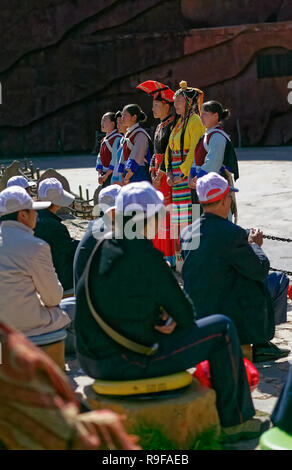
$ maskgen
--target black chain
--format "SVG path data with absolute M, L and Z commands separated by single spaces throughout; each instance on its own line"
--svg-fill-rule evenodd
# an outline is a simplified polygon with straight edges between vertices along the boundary
M 271 239 L 271 240 L 287 242 L 292 242 L 292 239 L 287 238 L 283 238 L 270 235 L 264 235 L 263 237 L 267 239 Z M 283 270 L 270 267 L 270 271 L 278 271 L 282 272 L 287 275 L 292 276 L 292 272 Z
M 287 238 L 283 238 L 270 235 L 263 235 L 263 238 L 279 241 L 288 242 L 292 242 L 292 239 Z
M 279 271 L 284 273 L 289 276 L 292 276 L 292 272 L 279 269 L 270 267 L 270 271 Z

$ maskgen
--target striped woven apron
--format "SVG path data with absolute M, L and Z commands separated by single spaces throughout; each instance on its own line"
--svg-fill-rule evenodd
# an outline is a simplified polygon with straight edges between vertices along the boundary
M 192 206 L 191 191 L 188 185 L 188 177 L 184 177 L 182 182 L 172 186 L 172 205 L 171 224 L 175 226 L 179 226 L 179 231 L 192 222 Z M 181 152 L 172 150 L 172 173 L 174 177 L 179 176 L 181 173 L 180 166 L 182 162 L 181 157 Z M 184 150 L 184 158 L 185 158 L 189 150 Z

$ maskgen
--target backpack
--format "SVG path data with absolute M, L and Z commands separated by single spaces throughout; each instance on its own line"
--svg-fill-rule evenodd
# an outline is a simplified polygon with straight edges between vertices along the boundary
M 218 133 L 222 135 L 226 138 L 226 144 L 224 154 L 223 163 L 223 167 L 226 167 L 227 170 L 233 174 L 235 182 L 239 177 L 239 172 L 237 156 L 233 145 L 229 137 L 224 131 L 220 129 L 216 129 L 208 135 L 207 140 L 207 144 L 209 144 L 210 139 L 213 134 Z

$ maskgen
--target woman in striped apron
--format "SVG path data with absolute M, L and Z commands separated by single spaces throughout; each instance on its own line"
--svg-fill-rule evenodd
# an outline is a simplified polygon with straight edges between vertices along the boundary
M 172 111 L 171 106 L 174 101 L 169 101 L 159 92 L 153 96 L 153 101 L 152 110 L 155 119 L 159 118 L 160 122 L 155 130 L 154 141 L 154 155 L 151 161 L 150 172 L 153 186 L 158 190 L 162 192 L 164 196 L 164 203 L 166 207 L 172 204 L 172 188 L 167 183 L 167 178 L 164 159 L 165 150 L 168 144 L 170 134 L 176 118 Z M 169 212 L 166 212 L 165 217 L 161 222 L 159 230 L 153 240 L 153 246 L 163 252 L 166 259 L 174 269 L 176 263 L 174 241 L 170 235 L 170 216 Z
M 180 248 L 178 240 L 181 230 L 192 222 L 192 199 L 191 190 L 188 185 L 188 177 L 193 161 L 194 152 L 197 144 L 200 138 L 204 133 L 205 129 L 198 114 L 201 105 L 203 101 L 203 92 L 199 89 L 188 87 L 186 81 L 180 82 L 180 89 L 175 92 L 174 99 L 174 104 L 177 114 L 180 116 L 170 135 L 169 141 L 165 156 L 165 165 L 167 173 L 167 182 L 172 188 L 172 212 L 171 216 L 172 236 L 176 242 L 177 261 L 180 262 Z

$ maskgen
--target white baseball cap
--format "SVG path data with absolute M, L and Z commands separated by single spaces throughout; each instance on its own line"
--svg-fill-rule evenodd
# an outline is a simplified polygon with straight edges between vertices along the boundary
M 40 182 L 38 190 L 38 196 L 40 200 L 44 200 L 49 201 L 54 204 L 63 207 L 67 207 L 71 205 L 75 198 L 75 196 L 70 193 L 65 191 L 60 181 L 55 178 L 47 178 Z
M 0 216 L 6 215 L 26 209 L 32 209 L 36 210 L 45 209 L 50 206 L 50 202 L 35 202 L 31 197 L 26 191 L 25 189 L 19 186 L 10 186 L 2 191 L 0 194 Z
M 121 185 L 114 184 L 106 187 L 101 190 L 98 195 L 98 204 L 93 208 L 92 215 L 97 217 L 100 213 L 101 209 L 101 205 L 103 205 L 108 206 L 108 210 L 104 212 L 106 213 L 109 210 L 115 206 L 116 199 L 121 189 Z
M 139 220 L 145 218 L 149 218 L 160 211 L 164 206 L 164 195 L 155 189 L 150 182 L 146 181 L 134 182 L 122 187 L 116 199 L 116 212 L 126 215 L 132 215 L 134 211 L 137 212 L 134 219 Z
M 23 176 L 19 175 L 10 178 L 7 182 L 7 187 L 14 186 L 19 186 L 25 189 L 29 188 L 27 187 L 35 186 L 36 184 L 35 182 L 29 181 Z
M 239 190 L 229 185 L 226 179 L 214 172 L 210 172 L 202 177 L 197 179 L 196 186 L 196 190 L 200 203 L 203 204 L 212 203 L 220 200 L 227 194 L 231 191 L 234 192 L 238 192 Z

